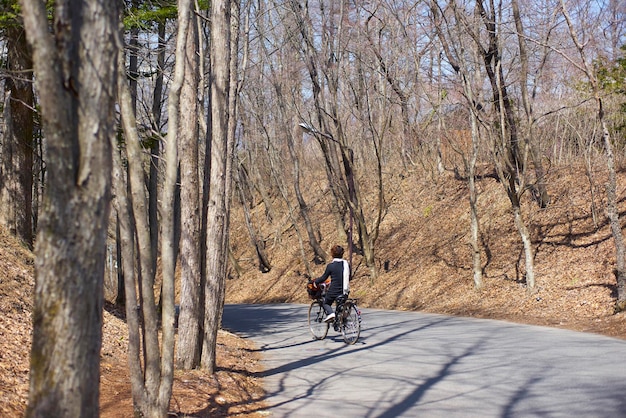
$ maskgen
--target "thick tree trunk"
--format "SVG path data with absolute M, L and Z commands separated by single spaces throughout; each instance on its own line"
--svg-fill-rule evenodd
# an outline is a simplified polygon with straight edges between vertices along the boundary
M 197 21 L 192 18 L 187 36 L 185 60 L 185 81 L 181 90 L 180 123 L 180 159 L 181 227 L 180 278 L 181 282 L 180 309 L 178 328 L 178 341 L 176 359 L 177 368 L 192 369 L 200 366 L 201 346 L 201 330 L 203 309 L 201 307 L 202 294 L 201 283 L 201 255 L 200 251 L 201 207 L 199 171 L 198 116 L 199 63 L 198 58 L 199 43 Z
M 7 61 L 9 76 L 6 80 L 6 87 L 8 91 L 8 102 L 5 107 L 7 128 L 0 149 L 0 223 L 32 249 L 33 241 L 33 210 L 32 205 L 33 183 L 33 121 L 34 96 L 32 82 L 32 62 L 23 28 L 16 25 L 9 25 L 6 30 L 7 46 Z
M 44 193 L 44 209 L 40 217 L 36 248 L 36 279 L 33 321 L 29 401 L 26 415 L 30 417 L 97 417 L 99 412 L 99 373 L 100 349 L 102 338 L 103 279 L 110 194 L 111 152 L 110 140 L 114 133 L 115 66 L 117 51 L 112 37 L 118 29 L 118 2 L 83 1 L 79 2 L 55 1 L 55 24 L 48 25 L 44 2 L 21 0 L 27 37 L 33 48 L 33 58 L 48 149 L 47 165 L 50 176 Z M 49 26 L 56 30 L 50 34 Z
M 217 334 L 219 324 L 222 295 L 225 279 L 223 266 L 227 259 L 227 250 L 224 246 L 227 223 L 226 186 L 228 162 L 228 111 L 230 51 L 230 2 L 226 0 L 218 0 L 212 3 L 211 14 L 211 69 L 212 73 L 211 100 L 211 158 L 209 198 L 207 211 L 206 270 L 204 331 L 201 361 L 201 367 L 212 373 L 215 369 Z

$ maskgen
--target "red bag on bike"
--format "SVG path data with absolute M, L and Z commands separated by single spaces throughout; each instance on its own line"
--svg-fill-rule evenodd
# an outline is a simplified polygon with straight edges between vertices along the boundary
M 307 284 L 307 291 L 310 299 L 318 299 L 325 295 L 327 288 L 330 283 L 330 278 L 320 285 L 312 281 Z
M 319 299 L 322 295 L 322 289 L 319 285 L 314 282 L 311 282 L 307 284 L 307 292 L 309 296 L 310 299 Z

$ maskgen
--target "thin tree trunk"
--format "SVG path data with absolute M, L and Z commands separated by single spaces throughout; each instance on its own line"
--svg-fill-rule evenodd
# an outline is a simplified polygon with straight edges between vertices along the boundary
M 244 218 L 250 239 L 252 245 L 255 249 L 259 264 L 259 270 L 264 273 L 266 273 L 270 271 L 272 267 L 266 252 L 265 247 L 264 240 L 259 239 L 258 235 L 254 226 L 250 212 L 250 203 L 247 198 L 252 194 L 248 191 L 249 187 L 247 181 L 247 171 L 243 165 L 239 164 L 238 171 L 237 170 L 238 176 L 235 186 L 237 192 L 244 212 Z
M 153 263 L 150 230 L 148 219 L 148 200 L 144 179 L 140 143 L 128 85 L 123 74 L 118 79 L 118 91 L 123 125 L 126 138 L 126 147 L 132 206 L 132 216 L 135 220 L 139 257 L 138 279 L 140 292 L 139 299 L 144 324 L 143 337 L 145 349 L 144 374 L 142 375 L 138 349 L 134 357 L 130 357 L 132 390 L 135 406 L 144 416 L 155 417 L 166 417 L 171 395 L 173 378 L 174 344 L 174 275 L 176 259 L 174 237 L 174 207 L 178 160 L 177 155 L 176 142 L 178 123 L 178 106 L 184 73 L 184 47 L 190 13 L 190 0 L 181 0 L 178 5 L 179 17 L 179 24 L 176 49 L 177 61 L 170 94 L 168 111 L 170 115 L 168 127 L 170 131 L 165 150 L 165 182 L 161 204 L 161 246 L 162 274 L 163 280 L 161 297 L 162 303 L 162 341 L 159 345 L 157 312 L 153 289 L 155 274 Z M 139 341 L 139 328 L 132 328 L 129 321 L 130 342 Z M 127 283 L 127 296 L 131 305 L 134 292 L 128 292 L 129 284 Z M 119 62 L 120 68 L 124 69 L 124 61 L 122 56 Z M 126 272 L 129 281 L 135 276 Z
M 624 240 L 619 214 L 617 195 L 617 185 L 614 152 L 610 134 L 604 116 L 604 109 L 597 78 L 586 57 L 584 44 L 580 42 L 567 8 L 563 0 L 561 0 L 561 8 L 569 29 L 571 37 L 580 55 L 582 64 L 585 67 L 580 67 L 590 81 L 597 107 L 597 116 L 602 132 L 607 158 L 607 167 L 609 179 L 606 187 L 607 191 L 607 213 L 614 241 L 616 254 L 616 268 L 614 272 L 616 278 L 617 290 L 617 298 L 615 308 L 615 312 L 621 312 L 626 310 L 626 247 Z
M 512 0 L 513 15 L 517 32 L 521 66 L 521 71 L 520 88 L 526 117 L 527 129 L 527 134 L 525 138 L 526 143 L 529 148 L 535 172 L 536 182 L 536 186 L 533 186 L 537 202 L 541 208 L 546 208 L 551 200 L 547 190 L 546 177 L 538 144 L 533 136 L 534 128 L 533 112 L 528 92 L 528 76 L 529 70 L 528 55 L 526 49 L 526 39 L 524 34 L 524 30 L 519 8 L 518 0 Z
M 472 260 L 474 285 L 476 290 L 482 290 L 484 285 L 483 281 L 481 255 L 479 240 L 480 230 L 477 203 L 478 194 L 476 188 L 475 170 L 478 151 L 478 146 L 479 136 L 477 119 L 472 111 L 471 118 L 472 152 L 468 166 L 469 197 L 470 207 L 470 234 L 471 238 L 470 243 L 472 250 Z
M 294 128 L 293 134 L 288 134 L 287 141 L 289 152 L 293 163 L 294 189 L 295 195 L 298 202 L 299 209 L 306 229 L 310 245 L 314 252 L 314 262 L 317 264 L 323 264 L 326 260 L 327 254 L 322 248 L 314 232 L 313 225 L 309 213 L 309 208 L 302 194 L 300 183 L 300 165 L 299 158 L 295 150 L 293 140 L 293 136 L 300 132 L 298 128 Z
M 116 246 L 117 278 L 117 292 L 115 302 L 116 306 L 125 306 L 126 302 L 124 271 L 122 266 L 124 262 L 123 260 L 122 237 L 120 213 L 119 209 L 117 209 L 115 224 L 116 228 L 116 240 L 115 238 Z M 133 253 L 131 244 L 131 249 L 130 254 L 134 254 Z
M 158 211 L 159 189 L 159 172 L 161 148 L 161 123 L 163 102 L 162 104 L 166 47 L 165 40 L 165 22 L 160 20 L 158 24 L 157 73 L 153 94 L 152 113 L 153 123 L 151 139 L 152 143 L 149 169 L 148 190 L 148 216 L 150 228 L 151 253 L 152 259 L 153 269 L 156 270 L 159 246 L 158 233 Z
M 525 256 L 525 277 L 527 288 L 531 294 L 535 288 L 534 267 L 534 263 L 532 262 L 534 255 L 531 238 L 522 216 L 519 205 L 514 205 L 513 208 L 515 224 L 521 237 Z

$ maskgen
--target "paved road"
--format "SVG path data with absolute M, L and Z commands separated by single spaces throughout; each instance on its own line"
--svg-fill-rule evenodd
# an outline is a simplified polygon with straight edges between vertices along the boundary
M 255 342 L 264 355 L 264 380 L 273 417 L 460 417 L 568 417 L 613 418 L 626 417 L 626 341 L 588 334 L 542 327 L 534 327 L 498 321 L 458 318 L 428 314 L 364 309 L 361 339 L 353 346 L 346 346 L 340 335 L 331 329 L 326 340 L 316 341 L 311 338 L 306 323 L 307 306 L 295 304 L 226 305 L 223 321 L 224 327 Z

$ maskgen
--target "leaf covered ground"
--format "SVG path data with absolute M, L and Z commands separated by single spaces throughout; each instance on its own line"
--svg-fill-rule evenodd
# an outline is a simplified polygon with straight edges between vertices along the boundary
M 485 286 L 481 292 L 474 291 L 468 241 L 469 214 L 465 184 L 450 177 L 436 181 L 426 176 L 408 176 L 390 180 L 387 191 L 388 207 L 377 243 L 379 277 L 374 281 L 358 254 L 353 259 L 352 296 L 359 298 L 362 307 L 414 310 L 506 320 L 596 333 L 626 339 L 626 315 L 613 313 L 616 291 L 614 274 L 615 252 L 604 209 L 604 183 L 602 170 L 593 173 L 593 184 L 580 168 L 552 169 L 548 182 L 552 199 L 548 209 L 539 209 L 526 195 L 523 210 L 533 238 L 537 287 L 530 293 L 525 285 L 523 252 L 502 187 L 493 178 L 479 182 L 479 201 Z M 218 339 L 218 371 L 213 377 L 199 371 L 177 372 L 171 406 L 171 416 L 217 417 L 226 416 L 264 417 L 261 353 L 252 344 L 222 329 Z M 33 255 L 0 228 L 0 416 L 20 416 L 26 407 L 28 388 L 28 361 L 32 324 Z M 267 273 L 258 272 L 255 255 L 239 212 L 234 213 L 231 242 L 243 275 L 233 275 L 228 282 L 227 302 L 249 303 L 272 302 L 308 302 L 304 288 L 306 267 L 300 258 L 296 229 L 284 217 L 267 224 L 264 207 L 260 205 L 252 209 L 255 221 L 264 227 L 260 232 L 271 258 L 272 270 Z M 132 403 L 126 365 L 127 330 L 121 314 L 108 304 L 104 319 L 101 377 L 101 416 L 106 417 L 133 417 Z M 324 198 L 319 198 L 311 208 L 321 215 L 317 223 L 323 246 L 328 248 L 337 241 L 331 214 Z M 620 172 L 618 193 L 621 213 L 626 211 L 626 174 Z M 323 182 L 311 181 L 309 191 L 324 190 Z M 321 274 L 324 266 L 311 264 L 311 274 Z M 283 231 L 279 238 L 274 234 Z

